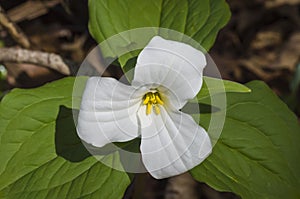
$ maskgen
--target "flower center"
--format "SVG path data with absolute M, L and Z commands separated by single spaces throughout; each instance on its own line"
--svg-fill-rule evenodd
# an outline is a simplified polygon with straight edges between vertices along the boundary
M 160 114 L 160 110 L 159 105 L 163 105 L 164 103 L 161 99 L 161 98 L 158 92 L 149 92 L 145 94 L 143 99 L 143 104 L 147 106 L 146 111 L 146 115 L 149 115 L 151 112 L 153 106 L 155 112 L 157 115 Z

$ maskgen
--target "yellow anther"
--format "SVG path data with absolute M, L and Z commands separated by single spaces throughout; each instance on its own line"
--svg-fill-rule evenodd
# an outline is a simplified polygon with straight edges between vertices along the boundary
M 149 94 L 151 95 L 150 100 L 152 103 L 156 103 L 155 99 L 155 95 L 153 93 Z
M 152 105 L 153 104 L 149 103 L 147 105 L 146 111 L 146 115 L 149 115 L 151 112 Z
M 156 100 L 156 102 L 160 104 L 161 105 L 163 105 L 164 104 L 162 100 L 160 98 L 158 94 L 158 92 L 155 96 Z
M 143 104 L 147 106 L 146 109 L 146 115 L 152 114 L 151 113 L 152 106 L 153 108 L 154 106 L 154 110 L 157 115 L 160 114 L 160 108 L 158 104 L 162 105 L 164 104 L 160 97 L 159 93 L 157 92 L 148 92 L 144 97 Z
M 160 109 L 158 105 L 154 105 L 155 112 L 158 116 L 160 113 Z
M 144 105 L 148 104 L 148 103 L 150 99 L 149 95 L 147 93 L 146 96 L 143 102 Z

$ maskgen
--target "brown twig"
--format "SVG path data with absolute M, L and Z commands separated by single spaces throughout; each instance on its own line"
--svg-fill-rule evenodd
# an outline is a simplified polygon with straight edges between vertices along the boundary
M 7 15 L 10 19 L 16 23 L 26 20 L 31 20 L 48 13 L 49 9 L 53 7 L 62 2 L 62 0 L 51 0 L 43 1 L 29 0 L 25 2 L 20 4 L 17 6 L 7 11 Z
M 0 48 L 0 62 L 7 62 L 24 63 L 28 63 L 42 66 L 50 68 L 59 72 L 65 75 L 70 75 L 71 73 L 69 66 L 66 63 L 59 55 L 53 53 L 49 53 L 38 51 L 34 51 L 22 49 L 14 48 Z
M 0 23 L 10 34 L 16 42 L 20 45 L 25 48 L 29 48 L 30 47 L 30 43 L 27 37 L 26 36 L 18 26 L 12 22 L 6 14 L 3 8 L 0 5 Z

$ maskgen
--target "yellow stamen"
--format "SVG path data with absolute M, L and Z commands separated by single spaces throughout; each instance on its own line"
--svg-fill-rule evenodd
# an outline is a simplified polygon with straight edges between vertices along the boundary
M 149 115 L 151 112 L 152 104 L 150 103 L 147 104 L 146 115 Z
M 154 105 L 155 112 L 158 116 L 160 113 L 160 109 L 158 105 Z
M 158 94 L 158 92 L 155 96 L 157 103 L 160 103 L 158 104 L 163 105 L 164 104 L 162 100 L 160 98 Z
M 143 104 L 147 106 L 146 109 L 146 115 L 152 114 L 151 113 L 152 106 L 153 108 L 154 106 L 154 110 L 157 115 L 160 114 L 160 109 L 159 105 L 163 105 L 164 103 L 161 99 L 159 93 L 157 92 L 152 92 L 154 91 L 146 93 L 144 97 Z
M 148 103 L 150 99 L 149 95 L 147 94 L 143 102 L 144 105 L 148 104 Z
M 149 94 L 151 95 L 150 100 L 152 103 L 156 103 L 155 99 L 155 95 L 153 93 Z

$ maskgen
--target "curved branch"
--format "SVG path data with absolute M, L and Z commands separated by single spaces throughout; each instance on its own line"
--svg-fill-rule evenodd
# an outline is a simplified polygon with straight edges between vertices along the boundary
M 65 75 L 70 75 L 71 73 L 70 68 L 66 63 L 61 56 L 58 55 L 53 53 L 49 53 L 38 51 L 33 51 L 24 49 L 14 48 L 0 48 L 0 62 L 5 62 L 24 63 L 28 63 L 43 66 L 57 71 Z
M 30 43 L 28 39 L 21 29 L 9 19 L 9 18 L 6 14 L 3 8 L 0 5 L 0 25 L 2 25 L 9 33 L 17 43 L 21 45 L 21 46 L 25 48 L 29 48 L 30 47 Z

